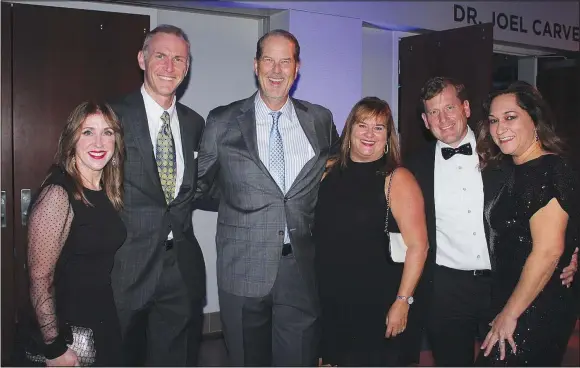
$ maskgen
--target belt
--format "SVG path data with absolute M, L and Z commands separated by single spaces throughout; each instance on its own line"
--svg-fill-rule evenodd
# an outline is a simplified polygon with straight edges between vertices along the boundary
M 485 270 L 476 270 L 470 271 L 468 272 L 473 272 L 473 274 L 476 278 L 478 276 L 485 277 L 490 277 L 491 275 L 491 270 L 487 270 L 487 269 Z
M 168 251 L 172 249 L 174 245 L 174 240 L 172 239 L 167 239 L 169 240 L 165 240 L 164 243 L 165 250 Z
M 282 256 L 286 256 L 293 253 L 292 248 L 290 243 L 284 243 L 282 249 Z
M 456 274 L 459 275 L 469 276 L 470 275 L 474 277 L 490 277 L 491 275 L 491 270 L 486 269 L 472 270 L 460 270 L 444 266 L 438 265 L 438 267 L 447 271 L 451 271 L 451 272 Z

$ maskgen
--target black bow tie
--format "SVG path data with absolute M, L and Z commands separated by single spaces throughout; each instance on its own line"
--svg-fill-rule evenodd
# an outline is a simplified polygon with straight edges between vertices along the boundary
M 466 144 L 460 146 L 456 148 L 445 147 L 441 149 L 442 155 L 445 160 L 447 160 L 453 156 L 458 153 L 460 154 L 467 155 L 472 155 L 472 148 L 470 143 L 466 143 Z

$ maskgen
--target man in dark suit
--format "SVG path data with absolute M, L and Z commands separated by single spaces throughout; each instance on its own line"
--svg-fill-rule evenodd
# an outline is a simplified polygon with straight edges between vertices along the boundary
M 338 139 L 331 112 L 324 107 L 288 97 L 298 72 L 300 49 L 297 39 L 288 31 L 274 30 L 265 35 L 258 41 L 254 67 L 260 90 L 250 97 L 215 109 L 209 113 L 199 156 L 200 193 L 206 191 L 215 181 L 220 197 L 216 240 L 217 248 L 217 274 L 221 316 L 226 343 L 232 364 L 239 366 L 304 366 L 317 364 L 317 320 L 319 315 L 314 268 L 314 247 L 311 235 L 317 192 L 331 145 Z
M 117 253 L 112 274 L 112 282 L 123 334 L 123 351 L 126 364 L 130 366 L 185 366 L 196 365 L 201 336 L 205 293 L 205 265 L 200 247 L 193 233 L 192 222 L 192 203 L 196 189 L 197 175 L 197 150 L 204 126 L 204 120 L 199 114 L 176 101 L 176 90 L 186 75 L 190 60 L 190 45 L 186 35 L 180 28 L 162 24 L 147 34 L 142 49 L 138 54 L 138 63 L 144 74 L 144 83 L 141 88 L 113 105 L 124 129 L 126 154 L 124 169 L 124 206 L 122 217 L 127 228 L 127 239 Z
M 485 325 L 491 322 L 488 311 L 491 295 L 491 273 L 493 262 L 489 255 L 488 230 L 484 225 L 484 204 L 493 199 L 500 189 L 509 170 L 505 167 L 480 171 L 478 156 L 475 152 L 476 136 L 467 123 L 471 113 L 471 107 L 467 98 L 464 85 L 450 78 L 436 77 L 426 82 L 421 93 L 424 112 L 422 116 L 425 126 L 438 140 L 410 158 L 406 164 L 416 178 L 424 195 L 429 245 L 429 254 L 422 280 L 426 293 L 423 297 L 430 298 L 427 325 L 428 335 L 436 366 L 472 366 L 475 358 L 474 347 L 476 339 L 485 329 Z M 578 262 L 573 258 L 572 263 L 562 274 L 566 284 L 570 283 Z

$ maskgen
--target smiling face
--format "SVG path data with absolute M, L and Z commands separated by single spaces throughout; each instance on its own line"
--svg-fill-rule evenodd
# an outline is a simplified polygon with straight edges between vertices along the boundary
M 254 59 L 254 71 L 258 79 L 261 97 L 269 108 L 275 111 L 279 110 L 285 103 L 289 95 L 289 92 L 296 78 L 299 68 L 299 63 L 294 59 L 295 49 L 294 44 L 289 40 L 281 36 L 275 35 L 267 38 L 263 41 L 262 50 L 262 54 L 259 60 Z
M 115 133 L 101 114 L 92 114 L 87 117 L 81 126 L 79 136 L 75 146 L 75 156 L 77 168 L 83 177 L 87 178 L 91 178 L 102 173 L 103 168 L 107 165 L 113 155 L 115 148 Z
M 523 156 L 530 148 L 536 144 L 536 133 L 534 121 L 527 112 L 520 107 L 514 94 L 504 94 L 498 96 L 493 99 L 491 104 L 488 118 L 490 125 L 489 129 L 492 137 L 495 143 L 504 154 L 510 155 L 516 158 Z
M 157 33 L 151 39 L 145 51 L 140 51 L 138 55 L 138 62 L 140 67 L 144 72 L 144 85 L 146 90 L 155 101 L 164 108 L 168 108 L 171 104 L 176 91 L 187 73 L 189 65 L 188 45 L 184 39 L 173 34 L 163 33 Z
M 461 102 L 457 94 L 454 86 L 448 84 L 441 92 L 430 99 L 424 102 L 425 111 L 422 115 L 423 120 L 427 129 L 440 141 L 456 148 L 467 134 L 467 122 L 471 112 L 468 100 Z
M 355 121 L 352 127 L 350 138 L 350 143 L 351 147 L 350 152 L 350 158 L 355 162 L 370 162 L 375 161 L 382 157 L 385 151 L 387 140 L 387 126 L 384 118 L 375 116 L 365 118 L 359 121 Z

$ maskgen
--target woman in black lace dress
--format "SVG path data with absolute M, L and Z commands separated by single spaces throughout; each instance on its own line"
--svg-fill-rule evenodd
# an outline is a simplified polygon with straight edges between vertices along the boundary
M 122 206 L 122 171 L 123 145 L 121 128 L 115 115 L 109 105 L 89 102 L 81 104 L 72 112 L 60 137 L 54 165 L 50 170 L 31 206 L 28 228 L 28 261 L 30 292 L 30 300 L 42 338 L 40 352 L 46 359 L 47 366 L 68 366 L 92 364 L 106 366 L 120 365 L 119 347 L 122 340 L 110 283 L 110 274 L 115 253 L 125 239 L 126 231 L 118 213 Z M 67 336 L 71 335 L 73 326 L 89 329 L 93 336 L 97 359 L 93 362 L 81 359 L 88 353 L 73 350 L 67 346 Z
M 486 205 L 486 218 L 490 231 L 490 247 L 493 265 L 493 274 L 491 327 L 483 344 L 478 365 L 533 366 L 560 366 L 576 317 L 573 289 L 562 287 L 559 274 L 579 242 L 580 205 L 579 200 L 580 184 L 578 176 L 568 161 L 561 156 L 561 142 L 554 132 L 549 108 L 538 91 L 526 82 L 516 82 L 505 90 L 492 95 L 486 107 L 489 116 L 487 124 L 483 122 L 478 149 L 486 169 L 497 169 L 493 166 L 505 156 L 511 156 L 511 161 L 503 170 L 509 170 L 508 178 L 496 198 Z
M 358 102 L 352 109 L 343 131 L 340 156 L 329 161 L 327 170 L 321 184 L 315 215 L 316 268 L 320 294 L 322 330 L 321 353 L 322 363 L 341 366 L 394 366 L 407 365 L 418 360 L 421 338 L 421 331 L 418 316 L 425 300 L 415 293 L 427 254 L 427 237 L 422 193 L 412 174 L 405 168 L 399 167 L 400 161 L 398 142 L 390 109 L 386 102 L 374 97 L 367 97 Z M 403 239 L 408 248 L 403 263 L 393 262 L 389 250 L 389 239 L 384 232 L 387 213 L 389 213 L 389 231 L 396 238 Z M 387 196 L 391 202 L 388 212 Z

